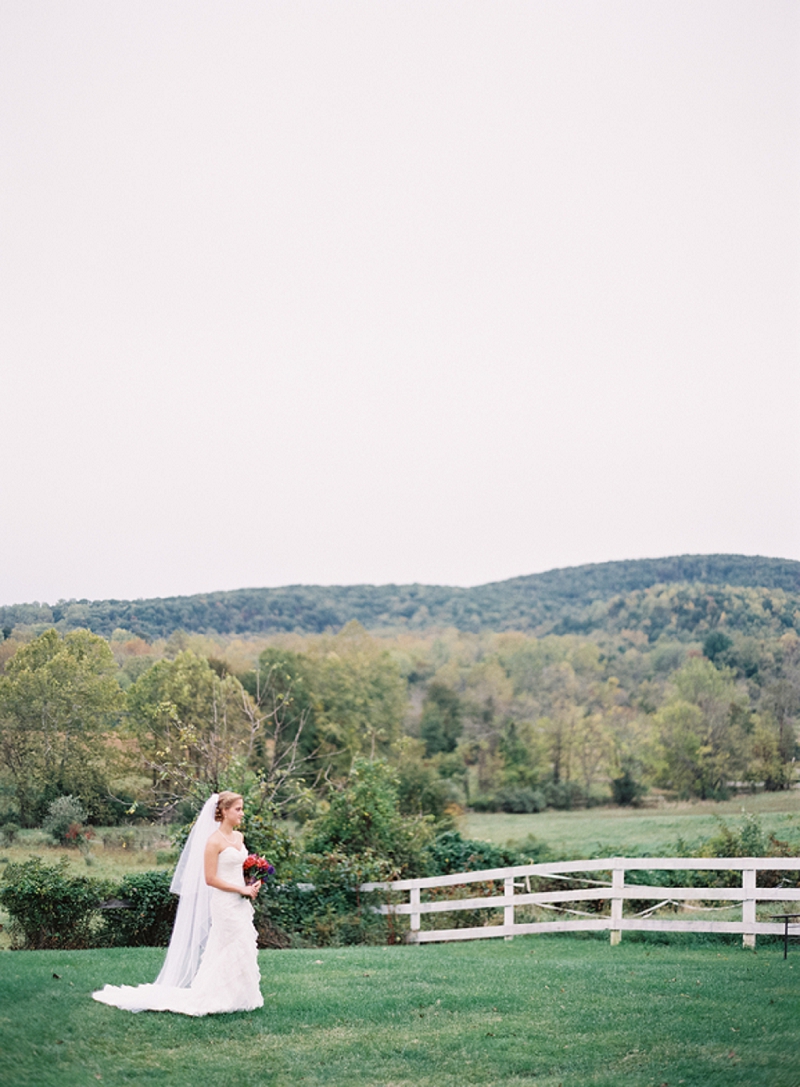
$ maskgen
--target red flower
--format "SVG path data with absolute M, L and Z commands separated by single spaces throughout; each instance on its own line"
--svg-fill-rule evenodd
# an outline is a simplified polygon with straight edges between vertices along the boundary
M 251 883 L 261 882 L 274 872 L 274 868 L 266 859 L 262 858 L 255 854 L 249 854 L 245 860 L 243 866 L 243 870 L 246 882 Z

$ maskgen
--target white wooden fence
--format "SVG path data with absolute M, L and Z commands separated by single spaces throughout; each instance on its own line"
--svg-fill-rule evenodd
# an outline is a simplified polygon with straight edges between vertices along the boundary
M 775 903 L 772 912 L 800 912 L 800 887 L 758 887 L 759 871 L 800 872 L 800 858 L 603 858 L 527 865 L 381 883 L 364 883 L 361 891 L 387 891 L 387 901 L 377 908 L 382 914 L 411 917 L 406 942 L 415 943 L 501 937 L 536 933 L 609 930 L 612 945 L 620 942 L 623 931 L 742 933 L 744 946 L 754 948 L 757 934 L 784 935 L 784 922 L 757 920 L 757 903 Z M 625 871 L 742 871 L 741 887 L 676 887 L 625 883 Z M 461 928 L 422 929 L 421 917 L 446 912 L 503 909 L 503 923 Z M 503 894 L 491 892 L 477 897 L 422 900 L 426 892 L 478 883 L 493 883 L 503 882 Z M 732 908 L 706 903 L 741 903 L 741 921 L 686 917 L 693 910 L 706 912 Z M 557 920 L 516 922 L 515 911 L 527 905 L 556 912 Z M 578 889 L 532 891 L 530 881 L 534 877 L 583 883 Z M 611 907 L 606 914 L 590 913 L 574 908 L 575 903 L 607 900 Z M 656 902 L 639 913 L 625 915 L 625 902 Z M 408 902 L 393 901 L 398 892 L 408 892 Z M 791 935 L 800 934 L 800 923 L 789 927 Z M 665 908 L 671 909 L 671 916 L 654 915 Z M 794 903 L 787 911 L 781 904 Z

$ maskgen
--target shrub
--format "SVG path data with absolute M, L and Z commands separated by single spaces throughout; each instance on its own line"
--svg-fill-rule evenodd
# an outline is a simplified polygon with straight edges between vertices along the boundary
M 584 796 L 580 786 L 574 782 L 549 782 L 545 787 L 545 797 L 547 806 L 559 810 L 570 810 L 583 804 Z
M 478 793 L 470 798 L 469 806 L 473 811 L 480 812 L 493 812 L 497 810 L 496 805 L 495 793 Z
M 14 946 L 35 949 L 84 948 L 95 944 L 96 907 L 110 888 L 108 884 L 84 876 L 68 877 L 68 862 L 65 857 L 56 865 L 46 865 L 41 858 L 31 857 L 25 862 L 6 865 L 0 885 L 0 902 L 11 917 L 11 930 Z
M 271 813 L 248 815 L 244 831 L 248 848 L 266 857 L 276 867 L 275 876 L 265 883 L 256 901 L 256 923 L 261 947 L 312 946 L 337 946 L 394 942 L 392 922 L 371 909 L 381 896 L 363 893 L 358 889 L 363 882 L 388 880 L 410 870 L 421 872 L 424 868 L 424 849 L 431 837 L 428 819 L 402 817 L 398 809 L 397 782 L 393 772 L 383 763 L 358 760 L 344 788 L 333 793 L 329 812 L 309 826 L 308 852 L 300 856 L 293 840 Z
M 368 856 L 378 858 L 398 875 L 409 877 L 421 874 L 424 867 L 424 853 L 433 837 L 432 816 L 402 816 L 399 807 L 398 776 L 394 770 L 381 760 L 369 761 L 359 758 L 354 760 L 349 778 L 341 789 L 332 792 L 329 811 L 311 825 L 307 845 L 309 853 L 320 854 L 337 853 L 355 857 Z
M 42 829 L 48 833 L 57 841 L 63 844 L 76 844 L 81 830 L 87 818 L 87 811 L 78 799 L 72 795 L 60 796 L 48 806 L 47 814 L 42 823 Z
M 455 798 L 452 783 L 441 777 L 435 767 L 412 758 L 405 758 L 398 768 L 398 799 L 400 812 L 405 815 L 431 814 L 439 821 L 446 817 L 446 810 Z
M 16 840 L 21 828 L 17 823 L 11 822 L 7 822 L 1 827 L 6 845 L 12 845 Z
M 523 859 L 515 850 L 504 848 L 485 841 L 463 839 L 459 832 L 449 831 L 438 836 L 428 849 L 428 874 L 436 875 L 505 867 L 518 864 L 526 863 L 527 858 Z
M 362 893 L 359 888 L 362 882 L 387 880 L 396 874 L 388 868 L 386 861 L 369 852 L 357 856 L 334 852 L 307 856 L 297 878 L 264 885 L 256 901 L 256 922 L 261 946 L 284 947 L 293 944 L 316 946 L 345 946 L 356 944 L 395 943 L 394 931 L 390 920 L 371 909 L 380 899 L 379 893 Z
M 471 801 L 471 807 L 476 811 L 482 811 L 517 813 L 536 813 L 544 810 L 548 805 L 548 801 L 543 791 L 527 786 L 505 786 L 493 793 L 485 794 L 479 794 Z
M 495 793 L 496 810 L 511 813 L 535 813 L 543 811 L 546 806 L 545 795 L 540 791 L 528 786 L 502 788 Z
M 126 876 L 115 892 L 115 897 L 129 904 L 128 908 L 108 909 L 104 911 L 105 930 L 112 946 L 166 946 L 169 942 L 179 898 L 170 891 L 171 873 L 155 870 Z
M 626 768 L 621 776 L 612 780 L 612 792 L 614 803 L 621 806 L 638 806 L 645 790 L 643 785 L 633 777 L 630 769 Z
M 294 841 L 279 820 L 275 818 L 274 813 L 265 812 L 254 814 L 247 814 L 243 829 L 246 845 L 250 851 L 266 858 L 275 868 L 274 881 L 280 881 L 285 878 L 291 878 L 297 867 L 299 858 Z

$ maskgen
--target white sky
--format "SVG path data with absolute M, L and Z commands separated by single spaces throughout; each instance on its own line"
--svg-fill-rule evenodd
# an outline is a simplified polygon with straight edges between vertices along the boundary
M 798 95 L 799 4 L 794 0 L 527 0 L 425 0 L 202 2 L 0 0 L 0 368 L 0 602 L 165 595 L 288 583 L 421 582 L 469 585 L 578 563 L 682 553 L 734 552 L 800 559 Z

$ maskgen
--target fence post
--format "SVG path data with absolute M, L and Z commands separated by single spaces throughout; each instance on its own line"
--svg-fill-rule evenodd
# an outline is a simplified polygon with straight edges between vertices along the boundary
M 742 907 L 742 921 L 746 924 L 750 923 L 754 924 L 756 920 L 756 901 L 755 897 L 756 883 L 756 871 L 752 869 L 744 869 L 742 875 L 743 898 Z M 756 933 L 743 933 L 743 947 L 755 950 L 756 944 Z
M 612 872 L 611 924 L 610 929 L 610 946 L 615 946 L 619 944 L 622 937 L 621 924 L 623 909 L 624 869 L 619 867 L 613 867 Z
M 420 913 L 418 909 L 420 902 L 420 891 L 419 887 L 414 887 L 410 889 L 409 900 L 412 911 L 410 914 L 410 925 L 409 942 L 418 942 L 416 938 L 420 930 Z M 413 907 L 417 907 L 416 913 Z
M 515 923 L 515 906 L 513 904 L 504 906 L 504 928 L 513 927 Z M 513 898 L 515 892 L 514 883 L 514 876 L 504 878 L 504 896 Z M 507 933 L 504 939 L 509 940 L 513 939 L 513 935 Z

